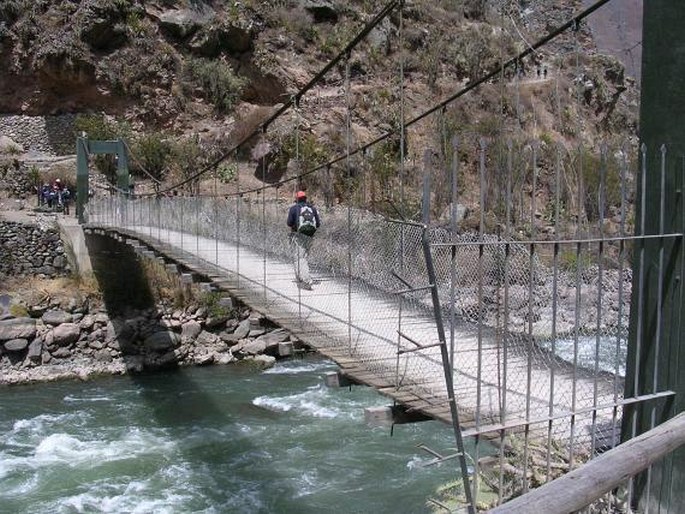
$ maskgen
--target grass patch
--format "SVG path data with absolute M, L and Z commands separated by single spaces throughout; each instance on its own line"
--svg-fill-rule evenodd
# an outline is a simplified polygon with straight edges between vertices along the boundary
M 103 296 L 98 283 L 93 274 L 75 275 L 65 277 L 54 278 L 24 277 L 10 277 L 4 281 L 0 287 L 0 293 L 7 294 L 30 306 L 35 305 L 44 305 L 48 303 L 52 304 L 57 302 L 61 305 L 67 305 L 74 301 L 79 304 L 87 303 L 92 307 L 102 306 Z
M 207 292 L 199 296 L 198 301 L 200 306 L 206 308 L 209 316 L 214 318 L 229 317 L 233 314 L 233 309 L 227 307 L 222 305 L 221 301 L 226 295 L 218 292 Z

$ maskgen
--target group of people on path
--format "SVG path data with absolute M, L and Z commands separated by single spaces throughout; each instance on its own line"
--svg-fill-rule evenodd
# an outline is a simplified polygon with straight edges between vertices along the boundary
M 69 188 L 61 182 L 61 179 L 56 178 L 51 186 L 45 182 L 41 188 L 38 195 L 39 206 L 46 206 L 51 210 L 62 210 L 66 215 L 70 214 L 70 210 L 69 208 L 72 198 L 72 194 Z
M 291 229 L 290 238 L 290 242 L 293 252 L 295 273 L 298 284 L 302 289 L 311 290 L 313 283 L 310 272 L 308 262 L 308 255 L 315 232 L 321 225 L 321 221 L 317 209 L 308 201 L 305 191 L 299 191 L 296 193 L 295 204 L 290 207 L 287 218 L 287 226 Z

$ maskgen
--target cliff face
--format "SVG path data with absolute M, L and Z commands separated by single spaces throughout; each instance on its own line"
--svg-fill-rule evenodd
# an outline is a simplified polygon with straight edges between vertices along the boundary
M 591 18 L 590 25 L 594 41 L 599 52 L 616 57 L 625 67 L 627 75 L 633 77 L 639 84 L 641 72 L 642 50 L 642 28 L 643 0 L 624 0 L 620 2 L 610 2 L 598 11 L 596 15 Z M 593 3 L 591 0 L 584 0 L 583 5 L 587 7 Z
M 329 62 L 382 7 L 377 3 L 357 0 L 247 0 L 240 2 L 185 0 L 134 1 L 130 0 L 0 0 L 0 67 L 0 113 L 39 116 L 101 112 L 126 123 L 125 137 L 132 139 L 163 130 L 162 138 L 182 138 L 189 135 L 219 151 L 239 141 Z M 410 119 L 449 96 L 568 20 L 583 7 L 583 0 L 480 0 L 444 1 L 415 0 L 405 3 L 401 34 L 399 14 L 386 18 L 351 55 L 352 145 L 362 144 L 397 126 L 400 114 L 399 63 L 404 62 L 405 116 Z M 637 88 L 619 60 L 596 51 L 612 46 L 604 43 L 600 11 L 591 23 L 554 41 L 523 61 L 518 75 L 512 72 L 469 93 L 445 111 L 447 131 L 477 134 L 494 139 L 510 135 L 538 138 L 572 148 L 582 143 L 596 147 L 600 141 L 630 139 L 636 132 Z M 287 116 L 270 128 L 268 136 L 239 157 L 239 165 L 252 170 L 265 164 L 267 180 L 277 180 L 293 170 L 295 124 L 299 124 L 299 159 L 316 164 L 344 152 L 346 101 L 340 66 L 302 100 L 298 116 Z M 438 148 L 445 137 L 429 125 L 414 128 L 407 141 L 408 155 L 420 155 L 426 147 Z M 631 0 L 628 12 L 621 2 L 623 19 L 637 20 L 640 2 Z M 385 148 L 372 164 L 381 169 L 394 148 Z M 623 29 L 621 20 L 611 26 Z
M 50 114 L 95 109 L 137 116 L 148 122 L 163 122 L 174 116 L 191 113 L 195 103 L 212 103 L 211 84 L 205 84 L 201 68 L 204 59 L 223 62 L 236 78 L 240 101 L 263 105 L 275 105 L 326 63 L 380 7 L 365 2 L 347 1 L 280 0 L 235 2 L 170 0 L 154 2 L 115 0 L 54 1 L 3 0 L 0 5 L 0 62 L 6 72 L 0 76 L 0 111 L 5 113 Z M 501 52 L 505 57 L 518 47 L 537 38 L 564 21 L 588 1 L 529 0 L 512 7 L 511 2 L 431 2 L 420 0 L 408 3 L 405 9 L 405 37 L 410 54 L 408 70 L 431 82 L 444 79 L 465 80 L 486 69 Z M 630 0 L 630 6 L 604 7 L 590 20 L 598 50 L 614 52 L 633 43 L 639 27 L 641 0 Z M 368 37 L 369 44 L 357 51 L 360 72 L 384 67 L 373 62 L 382 51 L 392 58 L 397 51 L 397 17 L 391 17 Z M 572 50 L 570 44 L 550 46 L 551 53 Z M 582 43 L 586 51 L 594 44 L 587 32 Z M 465 43 L 454 37 L 467 35 L 474 41 Z M 504 31 L 502 38 L 486 33 Z M 223 111 L 232 111 L 233 105 L 224 105 Z M 414 62 L 412 55 L 427 62 Z

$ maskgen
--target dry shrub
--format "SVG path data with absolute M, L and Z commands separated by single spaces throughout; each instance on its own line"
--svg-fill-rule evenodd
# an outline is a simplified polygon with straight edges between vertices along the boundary
M 10 277 L 4 280 L 0 286 L 0 292 L 20 299 L 28 305 L 39 305 L 58 300 L 60 304 L 68 304 L 72 299 L 79 303 L 87 301 L 92 306 L 102 305 L 102 292 L 97 281 L 93 275 L 88 274 L 56 278 L 22 277 Z
M 154 260 L 144 259 L 142 262 L 142 268 L 147 282 L 150 286 L 155 301 L 168 301 L 173 302 L 174 306 L 179 308 L 196 300 L 197 293 L 194 288 L 181 283 L 179 275 L 167 271 L 163 264 Z

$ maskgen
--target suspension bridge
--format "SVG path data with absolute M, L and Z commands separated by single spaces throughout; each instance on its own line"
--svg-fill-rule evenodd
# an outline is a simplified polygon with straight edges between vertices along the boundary
M 148 195 L 131 195 L 122 164 L 115 194 L 88 199 L 88 165 L 79 165 L 79 216 L 86 229 L 149 248 L 164 259 L 233 294 L 339 364 L 343 375 L 354 382 L 369 385 L 402 406 L 406 413 L 417 413 L 448 423 L 454 431 L 457 450 L 429 449 L 439 462 L 457 459 L 463 487 L 465 509 L 474 513 L 482 476 L 496 467 L 497 504 L 528 488 L 534 475 L 542 473 L 546 482 L 619 442 L 624 407 L 672 399 L 675 393 L 656 383 L 650 388 L 639 387 L 642 344 L 638 343 L 635 379 L 626 387 L 626 357 L 632 298 L 638 295 L 636 318 L 643 317 L 643 275 L 634 280 L 632 262 L 644 263 L 644 255 L 632 251 L 655 239 L 663 248 L 681 243 L 683 233 L 666 231 L 663 199 L 658 230 L 650 234 L 645 216 L 634 219 L 627 188 L 633 179 L 630 163 L 634 147 L 603 148 L 596 158 L 591 202 L 582 184 L 585 155 L 529 138 L 510 137 L 506 144 L 491 144 L 479 134 L 448 134 L 445 110 L 472 90 L 502 79 L 536 51 L 562 37 L 571 41 L 576 63 L 580 61 L 579 24 L 611 0 L 600 0 L 513 56 L 422 113 L 406 116 L 404 56 L 398 57 L 400 127 L 356 148 L 351 143 L 353 78 L 349 66 L 356 47 L 386 18 L 396 13 L 398 46 L 403 48 L 404 2 L 389 2 L 326 67 L 246 137 L 213 162 L 182 181 Z M 305 117 L 304 98 L 330 74 L 340 72 L 344 87 L 345 153 L 324 163 L 314 164 L 276 183 L 242 188 L 239 166 L 233 192 L 218 192 L 216 169 L 221 162 L 237 162 L 240 149 L 260 139 L 284 114 L 294 112 L 296 121 Z M 316 183 L 323 225 L 314 238 L 309 257 L 315 283 L 311 291 L 297 287 L 285 218 L 294 190 Z M 374 214 L 368 209 L 370 192 L 377 177 L 363 165 L 382 142 L 399 141 L 395 181 L 386 192 L 395 216 Z M 647 197 L 648 155 L 661 170 L 661 198 L 666 196 L 666 170 L 677 157 L 662 149 L 642 147 L 638 196 Z M 469 196 L 481 206 L 473 231 L 465 230 L 459 208 L 466 178 L 463 162 L 474 163 L 475 189 Z M 431 132 L 427 127 L 439 127 L 438 150 L 424 149 L 419 165 L 408 166 L 418 159 L 405 154 L 410 131 Z M 335 172 L 345 176 L 345 204 L 332 203 Z M 522 448 L 512 487 L 505 464 L 516 446 Z M 78 140 L 82 155 L 115 150 Z M 410 188 L 419 190 L 420 217 L 408 209 Z M 267 159 L 257 159 L 257 176 L 267 177 Z M 579 190 L 569 190 L 569 170 L 575 169 Z M 560 104 L 559 72 L 550 79 Z M 192 184 L 194 194 L 171 195 Z M 514 109 L 520 126 L 522 105 Z M 491 443 L 500 451 L 493 461 Z M 658 272 L 663 287 L 664 266 Z M 474 443 L 466 450 L 464 437 Z

